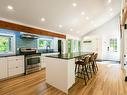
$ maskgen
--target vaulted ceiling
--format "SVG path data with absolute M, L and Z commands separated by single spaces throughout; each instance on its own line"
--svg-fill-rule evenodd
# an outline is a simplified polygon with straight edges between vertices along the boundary
M 79 36 L 79 37 L 85 34 L 99 26 L 103 24 L 115 16 L 119 13 L 120 13 L 121 0 L 0 0 L 0 17 L 3 18 L 17 22 L 23 23 L 31 26 L 38 27 L 43 29 L 52 30 L 52 31 L 64 34 L 70 34 L 75 36 Z

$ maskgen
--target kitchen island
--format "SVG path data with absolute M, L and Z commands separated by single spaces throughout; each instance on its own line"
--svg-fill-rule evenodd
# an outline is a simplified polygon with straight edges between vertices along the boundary
M 45 57 L 44 62 L 45 60 L 46 66 L 46 84 L 47 82 L 50 86 L 51 85 L 56 88 L 66 93 L 67 95 L 68 93 L 69 88 L 71 88 L 75 82 L 75 58 L 80 58 L 78 57 L 85 56 L 90 54 L 92 53 L 85 53 L 81 52 L 83 53 L 73 53 L 61 54 L 53 55 Z

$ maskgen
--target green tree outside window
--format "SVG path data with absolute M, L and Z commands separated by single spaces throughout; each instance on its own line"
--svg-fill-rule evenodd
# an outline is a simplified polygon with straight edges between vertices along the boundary
M 0 36 L 0 53 L 6 52 L 10 51 L 10 39 L 12 38 L 4 36 Z

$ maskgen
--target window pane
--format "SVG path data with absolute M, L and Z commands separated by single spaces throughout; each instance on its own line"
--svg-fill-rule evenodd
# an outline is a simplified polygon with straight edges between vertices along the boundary
M 39 42 L 39 48 L 44 48 L 42 49 L 51 48 L 52 41 L 50 40 L 44 40 L 40 39 Z
M 117 39 L 110 39 L 110 48 L 114 49 L 113 50 L 113 51 L 117 51 Z
M 4 36 L 0 36 L 0 53 L 7 52 L 9 52 L 11 48 L 10 44 L 11 38 L 9 37 Z

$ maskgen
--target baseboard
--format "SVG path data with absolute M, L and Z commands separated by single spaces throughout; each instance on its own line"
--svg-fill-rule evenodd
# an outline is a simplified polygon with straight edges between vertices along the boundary
M 110 60 L 99 59 L 95 60 L 99 62 L 108 61 L 116 62 L 120 63 L 120 61 Z
M 127 77 L 126 75 L 125 80 L 127 83 Z

